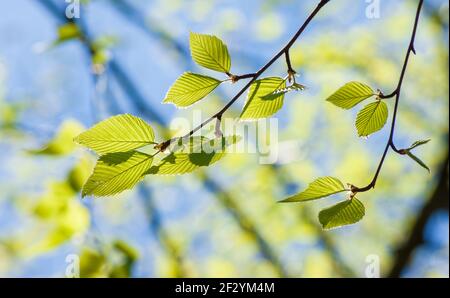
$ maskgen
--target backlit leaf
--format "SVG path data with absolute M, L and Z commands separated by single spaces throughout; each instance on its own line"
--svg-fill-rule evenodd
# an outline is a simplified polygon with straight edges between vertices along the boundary
M 110 196 L 131 188 L 141 180 L 144 173 L 150 169 L 153 160 L 152 156 L 135 151 L 130 151 L 128 152 L 123 152 L 111 153 L 101 156 L 98 161 L 93 173 L 84 186 L 82 192 L 83 197 L 87 195 L 102 196 Z
M 413 143 L 408 149 L 409 150 L 411 150 L 423 145 L 424 145 L 430 142 L 431 140 L 432 139 L 428 139 L 426 140 L 420 140 Z
M 356 126 L 359 136 L 363 137 L 371 134 L 378 131 L 383 128 L 386 123 L 388 116 L 388 109 L 386 103 L 383 101 L 378 101 L 369 104 L 360 111 L 357 116 L 356 122 Z
M 235 136 L 230 137 L 226 137 L 213 140 L 205 140 L 200 145 L 188 146 L 179 152 L 173 152 L 164 158 L 155 166 L 151 167 L 147 174 L 168 175 L 173 175 L 189 173 L 201 167 L 209 166 L 223 158 L 227 147 L 236 143 L 239 139 Z
M 364 217 L 365 213 L 365 208 L 363 204 L 357 198 L 353 198 L 339 203 L 331 207 L 322 210 L 319 214 L 319 220 L 323 228 L 327 230 L 347 225 L 353 224 L 359 221 Z
M 350 82 L 342 87 L 328 98 L 327 100 L 337 106 L 345 109 L 349 109 L 353 107 L 362 101 L 374 95 L 372 88 L 362 83 L 356 82 Z
M 329 196 L 337 193 L 346 191 L 346 189 L 342 182 L 336 178 L 327 176 L 328 177 L 322 177 L 315 180 L 314 182 L 310 183 L 308 187 L 304 191 L 285 200 L 280 202 L 301 202 L 314 200 Z
M 284 99 L 285 92 L 276 92 L 279 90 L 284 90 L 286 87 L 286 82 L 283 78 L 275 77 L 269 77 L 260 80 L 256 80 L 250 87 L 246 103 L 240 117 L 243 120 L 249 120 L 269 117 L 273 115 L 282 108 Z
M 229 53 L 227 47 L 220 39 L 215 36 L 195 33 L 190 33 L 190 44 L 191 54 L 194 61 L 198 64 L 206 68 L 217 71 L 225 73 L 229 73 L 231 66 L 231 61 Z
M 422 167 L 428 171 L 429 172 L 431 172 L 429 167 L 420 159 L 408 150 L 406 151 L 406 155 L 410 157 L 412 159 Z
M 179 78 L 176 81 L 171 87 L 168 92 L 163 102 L 166 103 L 172 103 L 179 107 L 186 107 L 191 105 L 200 100 L 206 96 L 216 88 L 216 87 L 222 82 L 214 78 L 198 74 L 188 72 L 185 73 Z
M 121 115 L 117 115 L 100 122 L 85 132 L 79 135 L 75 140 L 79 144 L 89 147 L 101 155 L 116 152 L 125 152 L 145 146 L 150 144 L 154 144 L 154 133 L 152 127 L 140 118 L 127 114 L 123 114 Z

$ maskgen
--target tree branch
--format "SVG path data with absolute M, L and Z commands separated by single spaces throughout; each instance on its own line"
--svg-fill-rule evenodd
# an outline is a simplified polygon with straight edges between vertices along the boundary
M 164 151 L 164 149 L 168 147 L 172 141 L 179 139 L 183 139 L 188 138 L 208 124 L 215 119 L 222 116 L 240 97 L 260 76 L 282 56 L 287 53 L 294 44 L 310 23 L 318 13 L 330 0 L 321 0 L 319 3 L 300 28 L 283 48 L 274 56 L 262 67 L 255 73 L 251 75 L 251 80 L 218 112 L 209 118 L 193 129 L 185 135 L 181 137 L 172 138 L 160 144 L 158 153 Z
M 412 53 L 416 54 L 415 47 L 414 45 L 419 21 L 422 8 L 423 4 L 423 0 L 419 0 L 419 2 L 413 27 L 413 29 L 409 45 L 406 54 L 404 62 L 396 89 L 389 95 L 385 95 L 381 94 L 379 97 L 383 99 L 395 97 L 395 104 L 391 127 L 389 137 L 385 148 L 378 166 L 375 174 L 372 180 L 367 186 L 363 187 L 357 187 L 352 185 L 351 188 L 354 194 L 362 192 L 366 192 L 371 189 L 375 188 L 377 181 L 385 160 L 388 152 L 390 148 L 397 153 L 401 154 L 401 150 L 397 149 L 394 143 L 395 126 L 397 118 L 401 92 L 402 87 L 408 64 L 411 54 Z

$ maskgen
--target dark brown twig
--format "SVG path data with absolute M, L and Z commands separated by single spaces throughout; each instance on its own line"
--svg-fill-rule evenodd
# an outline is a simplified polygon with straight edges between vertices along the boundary
M 375 174 L 372 180 L 368 185 L 364 187 L 360 187 L 352 186 L 352 191 L 354 194 L 362 192 L 366 192 L 375 187 L 380 173 L 388 152 L 390 148 L 395 152 L 401 154 L 401 150 L 397 149 L 394 142 L 395 127 L 398 113 L 398 109 L 400 100 L 401 91 L 409 60 L 412 53 L 416 54 L 415 46 L 414 46 L 418 25 L 423 4 L 423 0 L 419 0 L 417 11 L 413 28 L 412 34 L 404 62 L 401 72 L 398 84 L 395 90 L 390 94 L 386 95 L 380 94 L 380 98 L 384 98 L 383 99 L 395 97 L 395 104 L 391 127 L 391 128 L 388 140 L 381 159 L 378 166 Z

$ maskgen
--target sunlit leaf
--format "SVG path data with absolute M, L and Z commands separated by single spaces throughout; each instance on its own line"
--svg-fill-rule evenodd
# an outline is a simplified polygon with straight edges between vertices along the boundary
M 203 143 L 211 141 L 209 138 L 202 136 L 192 136 L 189 138 L 181 138 L 174 142 L 168 147 L 169 151 L 173 153 L 175 152 L 190 153 L 194 152 L 196 148 L 201 148 L 201 147 Z
M 171 87 L 168 92 L 163 102 L 166 103 L 172 103 L 179 107 L 186 107 L 191 105 L 200 100 L 206 96 L 216 88 L 216 87 L 222 82 L 212 77 L 186 72 L 179 78 L 176 81 Z
M 304 191 L 285 200 L 280 202 L 301 202 L 314 200 L 333 195 L 337 193 L 346 191 L 346 189 L 342 182 L 336 178 L 327 176 L 329 177 L 322 177 L 317 179 L 313 182 L 309 184 L 309 186 Z
M 383 101 L 379 101 L 368 104 L 358 113 L 356 121 L 356 126 L 359 136 L 364 137 L 369 135 L 382 129 L 386 123 L 388 116 L 388 109 L 386 103 Z
M 154 133 L 152 127 L 140 118 L 127 114 L 123 114 L 121 115 L 117 115 L 100 122 L 85 132 L 79 135 L 75 140 L 79 144 L 89 147 L 101 155 L 103 154 L 117 152 L 124 152 L 139 148 L 150 144 L 154 144 Z
M 62 155 L 70 153 L 74 150 L 75 146 L 73 140 L 79 133 L 83 131 L 83 126 L 79 122 L 71 120 L 66 120 L 61 126 L 56 134 L 51 141 L 50 141 L 40 149 L 32 150 L 28 150 L 28 152 L 33 154 L 54 155 Z
M 195 33 L 190 33 L 190 45 L 191 53 L 192 57 L 196 63 L 206 68 L 217 71 L 225 73 L 229 73 L 231 66 L 231 61 L 229 53 L 227 47 L 220 39 L 215 36 Z
M 273 115 L 282 108 L 284 99 L 285 92 L 278 92 L 276 91 L 286 89 L 286 82 L 283 78 L 275 77 L 269 77 L 260 80 L 256 80 L 251 86 L 247 98 L 246 103 L 240 117 L 243 120 L 249 120 L 269 117 Z
M 82 192 L 83 197 L 87 195 L 102 196 L 110 196 L 131 188 L 141 180 L 144 173 L 150 169 L 153 160 L 152 156 L 135 151 L 130 151 L 128 152 L 123 152 L 111 153 L 101 156 L 98 161 L 93 173 L 84 186 Z
M 201 144 L 188 147 L 190 151 L 189 152 L 185 149 L 180 152 L 172 152 L 149 170 L 147 174 L 168 175 L 173 175 L 189 173 L 201 167 L 206 167 L 211 165 L 223 158 L 226 153 L 226 148 L 231 145 L 236 143 L 239 139 L 235 136 L 211 140 L 204 140 Z
M 327 230 L 347 225 L 353 224 L 360 221 L 364 217 L 365 213 L 365 208 L 363 204 L 357 198 L 353 198 L 339 203 L 331 207 L 322 210 L 319 214 L 319 220 L 323 228 Z
M 362 83 L 356 82 L 350 82 L 342 87 L 328 98 L 327 100 L 337 106 L 345 109 L 349 109 L 353 107 L 362 101 L 375 95 L 372 88 Z
M 420 159 L 408 150 L 406 151 L 406 155 L 410 157 L 412 159 L 422 167 L 428 171 L 429 172 L 431 172 L 430 168 Z
M 423 145 L 424 145 L 430 142 L 431 140 L 432 139 L 428 139 L 426 140 L 420 140 L 413 143 L 408 149 L 409 150 L 411 150 Z

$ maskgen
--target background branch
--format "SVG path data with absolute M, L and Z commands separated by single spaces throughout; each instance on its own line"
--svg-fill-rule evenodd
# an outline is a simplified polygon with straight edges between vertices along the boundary
M 400 245 L 396 251 L 395 261 L 387 276 L 391 278 L 396 278 L 400 277 L 412 258 L 414 252 L 418 247 L 424 243 L 424 234 L 426 226 L 430 218 L 437 210 L 444 209 L 449 210 L 449 180 L 448 153 L 447 155 L 446 161 L 443 165 L 439 175 L 439 181 L 431 196 L 422 208 L 418 215 L 406 241 Z

